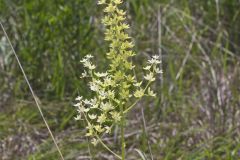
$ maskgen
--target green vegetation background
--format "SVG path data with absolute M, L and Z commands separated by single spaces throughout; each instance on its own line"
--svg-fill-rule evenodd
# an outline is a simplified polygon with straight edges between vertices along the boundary
M 152 153 L 154 159 L 173 160 L 179 159 L 200 160 L 235 160 L 240 159 L 240 139 L 239 135 L 240 121 L 240 19 L 240 0 L 127 0 L 124 5 L 128 13 L 128 21 L 131 27 L 129 31 L 135 42 L 137 55 L 134 61 L 139 71 L 141 66 L 150 55 L 162 53 L 163 68 L 164 74 L 158 81 L 155 88 L 159 95 L 156 100 L 146 99 L 140 103 L 135 112 L 129 116 L 127 139 L 128 159 L 139 159 L 133 149 L 138 148 L 150 158 Z M 95 159 L 109 159 L 110 155 L 100 147 L 95 149 L 86 142 L 83 125 L 72 120 L 76 113 L 72 105 L 75 95 L 87 95 L 86 82 L 80 80 L 79 76 L 83 70 L 79 62 L 82 57 L 87 54 L 93 54 L 100 70 L 107 66 L 104 58 L 107 47 L 103 37 L 103 27 L 100 22 L 102 15 L 101 10 L 94 0 L 0 0 L 0 19 L 9 35 L 32 86 L 40 101 L 47 119 L 57 138 L 66 159 L 89 159 L 89 154 Z M 1 29 L 0 37 L 0 159 L 6 160 L 23 159 L 58 159 L 57 152 L 39 115 L 29 91 L 8 44 Z M 108 144 L 117 150 L 119 146 L 115 137 L 113 142 Z M 143 116 L 146 123 L 146 128 L 143 124 Z M 117 136 L 117 128 L 113 135 Z M 143 107 L 144 114 L 140 111 Z

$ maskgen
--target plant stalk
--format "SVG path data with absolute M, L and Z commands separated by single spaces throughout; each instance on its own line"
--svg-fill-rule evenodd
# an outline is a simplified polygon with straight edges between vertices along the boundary
M 121 113 L 121 125 L 120 123 L 121 127 L 121 150 L 122 154 L 121 152 L 122 158 L 122 160 L 125 160 L 125 140 L 124 133 L 125 129 L 124 131 L 125 123 L 125 118 L 124 113 L 123 104 L 120 105 Z

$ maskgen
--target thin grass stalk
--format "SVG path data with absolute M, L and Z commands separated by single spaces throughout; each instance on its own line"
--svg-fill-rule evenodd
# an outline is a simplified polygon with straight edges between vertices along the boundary
M 149 140 L 147 131 L 147 127 L 145 118 L 144 113 L 144 109 L 145 108 L 141 107 L 141 111 L 143 123 L 143 131 L 145 135 L 147 140 L 148 148 L 151 158 L 151 160 L 153 160 L 153 156 L 151 146 Z
M 4 34 L 6 37 L 13 52 L 19 66 L 26 82 L 32 95 L 34 100 L 36 104 L 40 114 L 50 135 L 57 149 L 62 160 L 64 160 L 63 154 L 62 153 L 57 143 L 49 126 L 46 119 L 45 118 L 37 98 L 35 95 L 35 94 L 30 84 L 30 82 L 29 82 L 24 70 L 16 53 L 10 40 L 7 33 L 4 28 L 4 27 L 0 21 L 0 23 L 1 27 L 4 33 Z

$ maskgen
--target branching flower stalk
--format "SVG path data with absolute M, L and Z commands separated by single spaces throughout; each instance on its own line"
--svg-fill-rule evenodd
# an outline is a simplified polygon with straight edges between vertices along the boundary
M 92 63 L 92 55 L 85 56 L 81 61 L 85 69 L 84 73 L 82 73 L 82 78 L 87 78 L 89 81 L 88 85 L 94 96 L 90 99 L 83 98 L 81 95 L 76 98 L 77 103 L 73 106 L 77 107 L 78 114 L 75 119 L 78 120 L 85 119 L 87 122 L 87 131 L 86 136 L 90 137 L 93 145 L 101 144 L 109 151 L 115 155 L 119 159 L 125 160 L 125 140 L 124 136 L 125 120 L 126 114 L 145 96 L 155 96 L 155 94 L 150 87 L 151 83 L 155 81 L 155 75 L 163 72 L 158 68 L 158 64 L 161 63 L 158 56 L 154 56 L 147 62 L 147 66 L 143 68 L 146 72 L 142 81 L 137 81 L 133 71 L 135 66 L 132 64 L 131 57 L 135 56 L 133 49 L 134 46 L 130 36 L 127 34 L 126 30 L 129 29 L 129 25 L 125 22 L 126 16 L 126 12 L 119 7 L 124 2 L 121 0 L 99 0 L 97 4 L 106 6 L 104 10 L 105 14 L 102 20 L 102 24 L 106 27 L 105 36 L 105 41 L 109 41 L 109 50 L 105 57 L 109 60 L 109 65 L 107 70 L 103 72 L 96 72 L 96 65 Z M 112 127 L 115 125 L 120 125 L 121 129 L 121 148 L 122 152 L 121 156 L 112 151 L 100 138 L 103 134 L 107 134 L 111 133 Z

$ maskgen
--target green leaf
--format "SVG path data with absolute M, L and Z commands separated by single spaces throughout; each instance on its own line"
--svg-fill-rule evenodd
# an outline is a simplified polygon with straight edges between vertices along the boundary
M 138 149 L 135 149 L 135 150 L 140 156 L 142 160 L 147 160 L 146 156 L 143 152 Z

